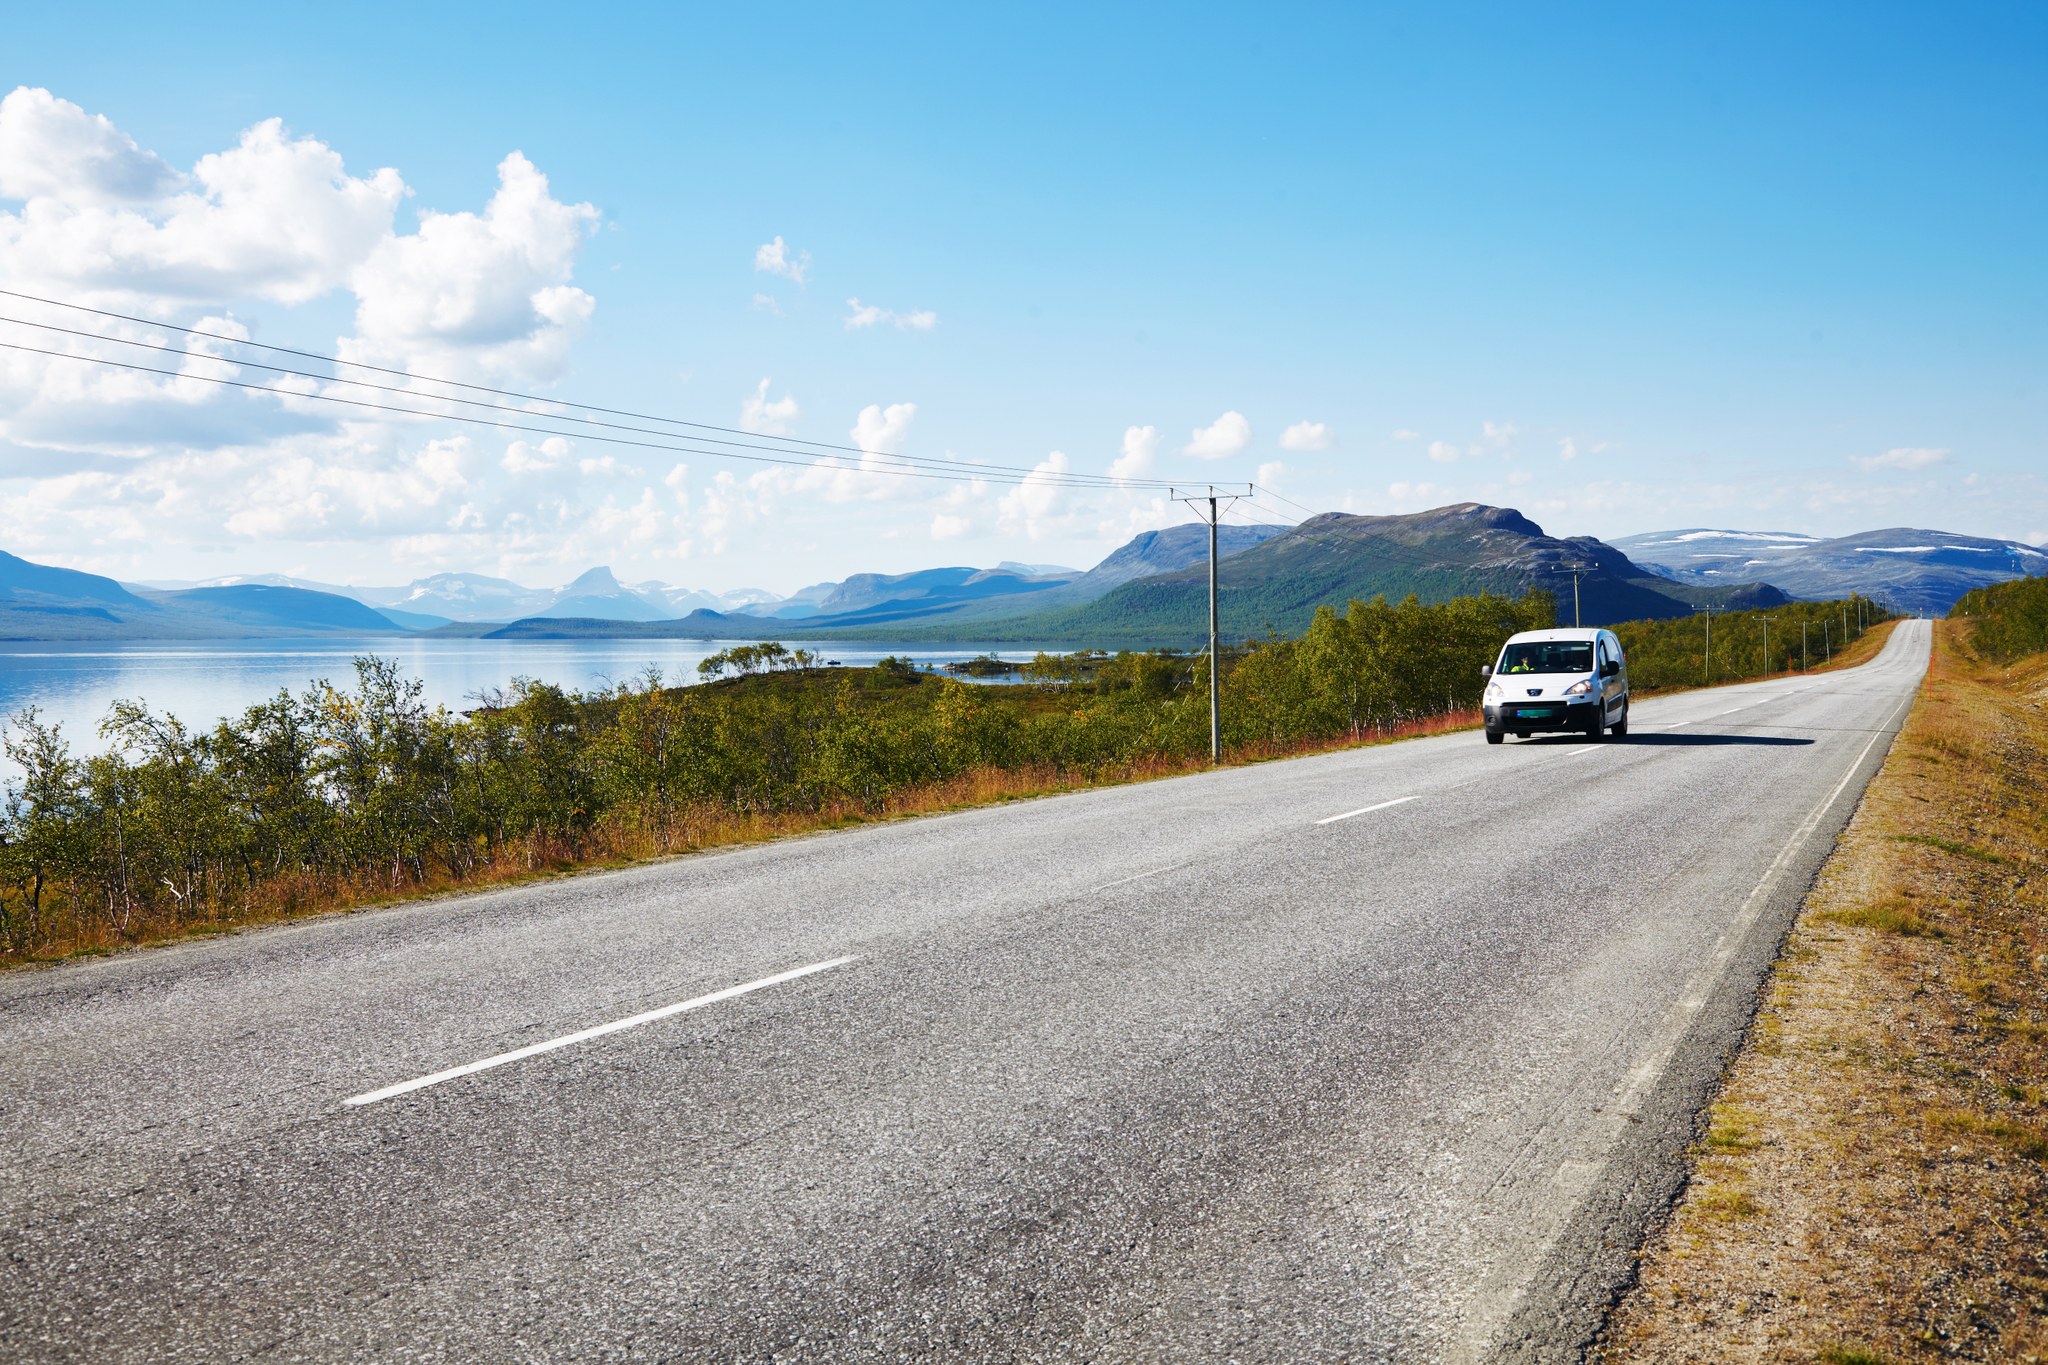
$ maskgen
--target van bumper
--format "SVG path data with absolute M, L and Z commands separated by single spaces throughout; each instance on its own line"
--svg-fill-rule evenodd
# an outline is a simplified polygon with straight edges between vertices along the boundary
M 1485 727 L 1491 732 L 1589 732 L 1600 722 L 1598 699 L 1579 702 L 1547 701 L 1521 703 L 1505 702 L 1483 707 Z

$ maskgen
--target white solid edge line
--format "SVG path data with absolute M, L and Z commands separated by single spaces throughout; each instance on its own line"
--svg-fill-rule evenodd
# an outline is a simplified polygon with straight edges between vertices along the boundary
M 809 965 L 531 1045 L 348 1098 L 343 1103 L 353 1106 L 367 1105 L 453 1079 L 655 1021 L 856 961 L 856 956 L 847 956 Z
M 1692 1022 L 1721 983 L 1742 940 L 1761 913 L 1767 896 L 1800 848 L 1809 840 L 1877 743 L 1886 737 L 1886 729 L 1917 693 L 1917 683 L 1888 714 L 1831 791 L 1800 823 L 1717 939 L 1707 959 L 1653 1030 L 1645 1055 L 1613 1090 L 1611 1102 L 1602 1108 L 1610 1131 L 1591 1155 L 1577 1184 L 1579 1190 L 1591 1189 L 1615 1157 L 1620 1130 L 1637 1115 L 1652 1085 L 1665 1071 Z M 1577 1210 L 1579 1196 L 1575 1194 L 1523 1258 L 1528 1263 L 1539 1263 L 1558 1242 L 1570 1214 Z
M 1316 824 L 1323 825 L 1340 821 L 1419 799 L 1419 796 L 1404 796 L 1333 816 L 1317 820 Z

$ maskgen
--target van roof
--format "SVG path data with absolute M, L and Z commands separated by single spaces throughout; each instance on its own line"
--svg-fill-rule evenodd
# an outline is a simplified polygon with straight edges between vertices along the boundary
M 1510 641 L 1592 641 L 1601 635 L 1610 633 L 1601 628 L 1584 628 L 1574 627 L 1522 632 L 1510 636 Z

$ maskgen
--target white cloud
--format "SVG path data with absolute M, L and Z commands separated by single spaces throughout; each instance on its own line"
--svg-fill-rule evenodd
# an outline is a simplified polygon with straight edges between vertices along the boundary
M 569 283 L 578 250 L 600 222 L 599 210 L 589 204 L 565 204 L 551 197 L 548 180 L 524 155 L 513 151 L 498 165 L 499 187 L 481 214 L 422 212 L 417 234 L 386 237 L 350 278 L 358 300 L 355 336 L 343 340 L 343 357 L 440 376 L 529 384 L 554 379 L 566 364 L 569 345 L 594 311 L 595 299 Z
M 1849 457 L 1850 463 L 1864 469 L 1894 469 L 1912 471 L 1923 470 L 1949 461 L 1951 450 L 1944 448 L 1895 448 L 1878 455 Z
M 1053 451 L 1045 460 L 1038 462 L 1024 480 L 1001 498 L 998 508 L 999 523 L 1003 531 L 1013 534 L 1020 531 L 1033 541 L 1041 539 L 1055 530 L 1067 500 L 1068 489 L 1056 478 L 1070 471 L 1069 461 L 1063 452 Z
M 1411 441 L 1420 439 L 1421 433 L 1411 429 L 1402 428 L 1394 430 L 1390 434 L 1391 439 L 1398 441 Z
M 970 531 L 973 525 L 969 519 L 955 514 L 941 512 L 934 515 L 930 528 L 931 539 L 940 541 L 964 538 Z
M 25 201 L 21 213 L 0 213 L 0 276 L 29 291 L 126 299 L 209 301 L 253 297 L 289 304 L 307 302 L 337 289 L 391 231 L 396 206 L 408 191 L 397 172 L 386 168 L 360 179 L 347 175 L 340 155 L 315 139 L 292 137 L 278 118 L 247 128 L 234 148 L 201 157 L 188 177 L 178 174 L 108 122 L 44 91 L 22 87 L 0 100 L 0 195 Z
M 1457 446 L 1441 441 L 1431 441 L 1427 449 L 1428 457 L 1433 461 L 1441 463 L 1450 463 L 1458 460 L 1462 453 Z
M 1283 431 L 1280 441 L 1281 448 L 1288 451 L 1305 452 L 1327 451 L 1336 445 L 1335 436 L 1326 424 L 1314 423 L 1304 420 L 1288 427 Z
M 1398 510 L 1420 510 L 1444 504 L 1451 497 L 1450 490 L 1443 486 L 1425 482 L 1397 481 L 1388 486 L 1388 495 Z
M 900 330 L 932 330 L 937 324 L 938 318 L 935 312 L 928 310 L 916 310 L 900 313 L 869 305 L 863 305 L 857 297 L 846 300 L 850 311 L 844 323 L 847 330 L 863 329 L 886 323 Z
M 1511 446 L 1520 429 L 1514 423 L 1497 423 L 1485 420 L 1482 424 L 1482 433 L 1479 445 L 1487 449 L 1503 450 Z
M 849 434 L 854 444 L 864 452 L 899 453 L 917 411 L 915 403 L 894 403 L 885 408 L 878 404 L 871 404 L 863 408 Z
M 551 436 L 534 445 L 524 440 L 515 440 L 511 442 L 500 462 L 502 468 L 516 475 L 547 472 L 562 468 L 574 449 L 569 441 L 559 436 Z
M 781 276 L 801 285 L 807 282 L 811 264 L 811 256 L 807 249 L 792 255 L 782 236 L 778 234 L 773 240 L 758 247 L 754 257 L 754 271 Z
M 1149 475 L 1153 468 L 1161 434 L 1154 425 L 1127 427 L 1122 439 L 1120 456 L 1111 464 L 1108 473 L 1113 478 L 1124 480 L 1136 479 Z
M 779 301 L 770 295 L 757 292 L 752 297 L 752 306 L 755 310 L 769 313 L 776 316 L 784 316 L 784 311 Z
M 763 376 L 754 393 L 743 402 L 739 424 L 743 430 L 758 434 L 775 436 L 786 435 L 792 429 L 794 421 L 800 416 L 800 408 L 792 395 L 786 393 L 780 399 L 771 400 L 767 397 L 771 379 Z
M 1232 410 L 1224 413 L 1210 426 L 1194 430 L 1189 444 L 1183 448 L 1183 454 L 1202 459 L 1222 459 L 1240 453 L 1249 446 L 1252 438 L 1252 428 L 1242 413 Z
M 1261 464 L 1257 470 L 1255 483 L 1266 488 L 1276 488 L 1289 472 L 1288 467 L 1281 461 L 1269 461 Z
M 1559 459 L 1565 461 L 1570 461 L 1576 458 L 1579 453 L 1575 439 L 1570 437 L 1565 437 L 1559 441 Z
M 479 212 L 422 212 L 416 232 L 395 232 L 395 209 L 408 192 L 396 170 L 350 176 L 338 151 L 269 119 L 180 173 L 112 124 L 44 91 L 18 90 L 0 100 L 0 199 L 21 200 L 19 211 L 0 210 L 0 281 L 13 288 L 75 298 L 247 340 L 244 310 L 257 303 L 276 340 L 439 376 L 531 384 L 555 376 L 595 303 L 570 281 L 578 254 L 600 216 L 591 205 L 557 202 L 541 172 L 516 151 L 500 162 L 498 190 Z M 570 441 L 532 436 L 493 456 L 428 421 L 316 402 L 317 395 L 364 396 L 317 380 L 279 377 L 204 358 L 238 354 L 227 344 L 184 337 L 188 354 L 149 360 L 174 373 L 150 375 L 44 357 L 0 356 L 0 447 L 9 450 L 0 532 L 11 548 L 74 559 L 78 543 L 132 570 L 239 545 L 357 565 L 411 556 L 462 569 L 586 554 L 602 562 L 606 526 L 637 538 L 650 530 L 644 475 L 609 455 L 577 459 Z M 345 290 L 354 299 L 354 334 L 321 346 L 291 309 Z M 103 321 L 106 334 L 162 343 L 178 338 L 158 327 Z M 256 394 L 205 383 L 202 376 L 255 379 L 287 395 Z M 131 359 L 134 352 L 79 340 L 79 352 Z
M 48 90 L 19 87 L 0 101 L 0 197 L 19 200 L 58 199 L 77 205 L 117 205 L 155 202 L 180 188 L 185 178 L 154 154 L 146 151 L 102 115 L 88 115 L 77 105 L 56 98 Z

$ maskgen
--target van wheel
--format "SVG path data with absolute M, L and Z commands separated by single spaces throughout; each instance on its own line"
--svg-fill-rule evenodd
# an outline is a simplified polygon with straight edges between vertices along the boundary
M 1620 719 L 1609 727 L 1609 733 L 1615 737 L 1626 737 L 1628 730 L 1628 707 L 1625 701 Z
M 1505 737 L 1503 732 L 1489 729 L 1485 731 L 1485 738 L 1487 743 L 1491 745 L 1497 745 L 1503 743 Z

